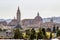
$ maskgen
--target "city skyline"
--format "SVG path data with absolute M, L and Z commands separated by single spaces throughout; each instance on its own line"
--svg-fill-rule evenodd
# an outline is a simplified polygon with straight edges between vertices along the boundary
M 30 19 L 35 17 L 37 14 L 38 11 L 40 15 L 42 18 L 51 17 L 57 16 L 55 17 L 60 16 L 59 12 L 60 14 L 60 0 L 0 0 L 0 20 L 1 18 L 6 19 L 13 19 L 15 15 L 16 18 L 16 14 L 18 7 L 19 6 L 21 13 L 21 19 L 29 19 L 30 17 Z

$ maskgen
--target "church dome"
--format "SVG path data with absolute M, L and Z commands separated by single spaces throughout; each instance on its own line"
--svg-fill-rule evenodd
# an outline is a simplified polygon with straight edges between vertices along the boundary
M 39 16 L 39 12 L 38 11 L 36 18 L 35 16 L 35 20 L 37 20 L 42 21 L 42 17 Z

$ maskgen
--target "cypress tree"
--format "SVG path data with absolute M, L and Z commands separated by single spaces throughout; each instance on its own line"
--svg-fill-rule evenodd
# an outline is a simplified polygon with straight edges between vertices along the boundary
M 36 33 L 34 29 L 35 28 L 32 28 L 30 34 L 30 38 L 31 40 L 36 39 Z

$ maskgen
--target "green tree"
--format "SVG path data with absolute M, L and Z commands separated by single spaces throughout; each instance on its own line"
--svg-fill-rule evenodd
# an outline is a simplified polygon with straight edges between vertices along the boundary
M 14 39 L 22 39 L 23 37 L 22 32 L 18 29 L 16 29 L 14 33 Z
M 30 29 L 26 29 L 25 31 L 26 33 L 26 37 L 24 38 L 29 38 L 30 36 Z
M 43 31 L 44 38 L 46 38 L 46 33 L 45 28 L 42 28 L 42 33 Z
M 52 39 L 52 31 L 50 34 L 50 39 Z
M 28 30 L 24 30 L 26 31 L 26 35 L 30 35 L 30 29 L 26 29 Z
M 30 39 L 33 40 L 31 39 L 36 39 L 36 33 L 34 29 L 35 28 L 32 28 L 30 34 Z
M 59 30 L 59 26 L 57 26 L 57 30 Z
M 42 28 L 42 31 L 44 35 L 46 35 L 45 28 Z
M 54 32 L 56 32 L 55 26 L 54 24 L 53 31 Z
M 39 29 L 39 31 L 37 35 L 37 39 L 44 39 L 44 37 L 43 33 L 41 29 Z
M 57 30 L 57 37 L 60 36 L 60 30 Z

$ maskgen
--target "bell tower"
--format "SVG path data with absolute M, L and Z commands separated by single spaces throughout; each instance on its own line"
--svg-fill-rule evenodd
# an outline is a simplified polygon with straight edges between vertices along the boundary
M 20 24 L 21 16 L 20 10 L 18 5 L 17 16 L 17 20 L 18 24 Z

